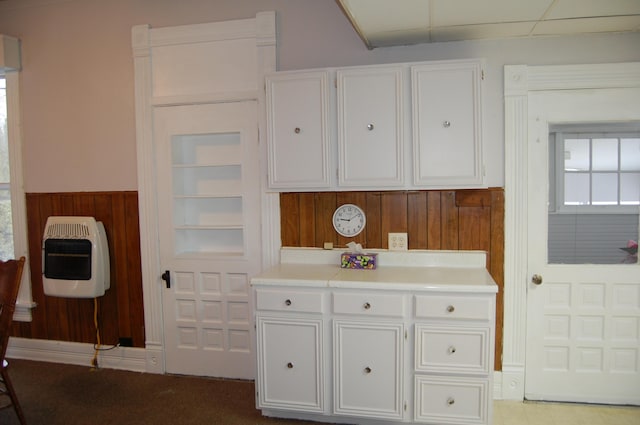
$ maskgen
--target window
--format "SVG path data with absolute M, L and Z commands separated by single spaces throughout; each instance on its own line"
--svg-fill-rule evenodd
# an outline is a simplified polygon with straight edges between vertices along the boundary
M 557 139 L 562 150 L 562 170 L 564 175 L 563 188 L 563 205 L 610 205 L 614 206 L 633 205 L 640 205 L 640 133 L 559 133 Z
M 637 263 L 640 201 L 640 123 L 605 123 L 607 124 L 565 125 L 552 127 L 549 137 L 549 168 L 551 185 L 549 189 L 548 246 L 549 262 L 557 264 L 620 264 Z
M 28 245 L 27 240 L 25 196 L 23 187 L 20 121 L 20 75 L 19 71 L 0 68 L 0 235 L 0 258 L 5 259 L 26 256 L 28 265 Z M 31 321 L 31 310 L 35 305 L 32 299 L 29 265 L 23 270 L 23 278 L 14 315 L 14 321 Z
M 13 237 L 13 225 L 11 207 L 11 190 L 8 136 L 7 113 L 6 80 L 3 76 L 0 76 L 0 259 L 4 260 L 15 257 Z

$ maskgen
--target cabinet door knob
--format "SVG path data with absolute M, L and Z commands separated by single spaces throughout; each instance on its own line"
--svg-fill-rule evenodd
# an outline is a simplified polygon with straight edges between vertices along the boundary
M 455 307 L 453 305 L 449 305 L 446 309 L 447 312 L 451 313 L 455 311 Z
M 447 404 L 450 406 L 455 404 L 455 399 L 453 397 L 449 397 L 447 400 Z
M 299 127 L 296 127 L 294 130 L 295 133 L 298 134 L 302 131 L 301 130 Z
M 367 310 L 371 308 L 371 306 L 369 302 L 365 302 L 363 306 L 363 308 Z
M 451 122 L 446 120 L 442 122 L 442 124 L 444 128 L 449 128 L 451 126 Z
M 292 369 L 293 368 L 293 364 L 290 362 L 287 363 L 287 368 L 290 369 Z
M 456 347 L 454 346 L 450 346 L 448 349 L 448 353 L 450 354 L 454 354 L 456 351 Z
M 285 305 L 288 306 L 289 306 L 293 303 L 292 302 L 290 299 L 286 299 L 285 301 Z
M 374 125 L 371 123 L 370 122 L 367 126 L 367 128 L 370 132 L 371 131 L 374 129 Z
M 369 367 L 365 367 L 364 370 L 366 374 L 368 374 L 372 372 L 372 369 Z

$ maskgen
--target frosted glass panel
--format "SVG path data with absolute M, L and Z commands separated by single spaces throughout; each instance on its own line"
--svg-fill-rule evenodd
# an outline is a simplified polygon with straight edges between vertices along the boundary
M 620 180 L 620 195 L 621 205 L 640 205 L 640 173 L 626 173 L 621 175 Z
M 617 205 L 618 201 L 618 175 L 613 173 L 592 173 L 592 205 Z
M 628 171 L 640 171 L 640 138 L 636 138 L 628 139 L 623 138 L 621 141 L 621 170 Z
M 566 139 L 565 142 L 564 152 L 565 158 L 564 165 L 564 169 L 568 171 L 586 171 L 590 169 L 590 155 L 589 148 L 590 150 L 589 139 Z
M 577 173 L 569 173 L 565 175 L 565 205 L 585 205 L 589 204 L 590 199 L 589 186 L 590 188 L 589 178 L 589 174 Z
M 618 171 L 618 139 L 593 139 L 592 144 L 592 169 L 596 171 Z

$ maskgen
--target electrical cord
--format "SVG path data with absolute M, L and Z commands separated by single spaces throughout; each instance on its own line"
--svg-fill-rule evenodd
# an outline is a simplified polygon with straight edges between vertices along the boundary
M 94 344 L 94 355 L 91 364 L 94 369 L 98 369 L 98 354 L 100 350 L 100 335 L 98 323 L 98 300 L 96 296 L 94 299 L 94 323 L 96 331 L 96 344 Z

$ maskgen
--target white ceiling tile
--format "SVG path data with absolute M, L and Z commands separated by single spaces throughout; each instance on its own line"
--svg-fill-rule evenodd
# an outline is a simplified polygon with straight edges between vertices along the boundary
M 429 21 L 429 10 L 428 6 L 429 0 L 402 0 L 401 2 L 385 0 L 342 0 L 342 4 L 351 14 L 357 22 L 360 29 L 365 32 L 373 31 L 377 32 L 386 31 L 391 31 L 401 29 L 427 28 Z
M 539 22 L 534 29 L 532 35 L 550 35 L 573 34 L 603 32 L 635 31 L 640 25 L 640 15 L 635 16 L 615 17 L 584 18 L 548 21 Z
M 540 19 L 554 0 L 493 0 L 489 1 L 467 0 L 432 0 L 432 11 L 431 23 L 433 27 L 482 23 L 514 22 L 533 21 Z
M 549 12 L 545 19 L 560 19 L 565 18 L 588 17 L 615 16 L 620 15 L 640 15 L 640 0 L 557 0 Z
M 454 41 L 476 39 L 485 39 L 508 38 L 528 36 L 536 23 L 534 22 L 519 22 L 515 23 L 485 24 L 452 26 L 432 28 L 431 33 L 431 40 L 435 42 Z

